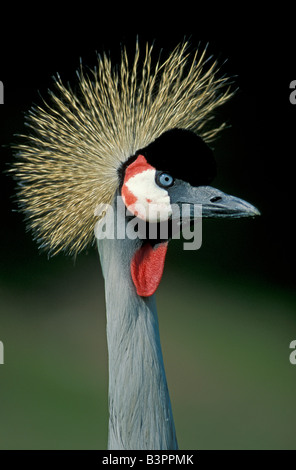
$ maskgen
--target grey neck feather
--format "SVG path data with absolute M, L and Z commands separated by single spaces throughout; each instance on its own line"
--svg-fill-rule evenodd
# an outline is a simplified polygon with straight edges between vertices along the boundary
M 164 368 L 160 341 L 155 296 L 145 298 L 137 295 L 130 273 L 130 262 L 135 251 L 140 245 L 140 239 L 132 240 L 103 239 L 98 241 L 98 246 L 105 283 L 105 287 L 107 318 L 107 336 L 109 360 L 109 426 L 108 449 L 131 450 L 145 449 L 152 450 L 173 450 L 178 449 L 171 406 Z M 126 224 L 126 219 L 120 222 Z M 116 212 L 116 203 L 114 207 Z

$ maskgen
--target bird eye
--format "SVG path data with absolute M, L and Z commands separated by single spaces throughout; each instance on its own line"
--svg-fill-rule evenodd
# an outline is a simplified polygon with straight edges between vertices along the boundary
M 171 186 L 174 184 L 174 180 L 172 176 L 167 173 L 160 173 L 156 174 L 156 183 L 161 187 L 166 188 Z

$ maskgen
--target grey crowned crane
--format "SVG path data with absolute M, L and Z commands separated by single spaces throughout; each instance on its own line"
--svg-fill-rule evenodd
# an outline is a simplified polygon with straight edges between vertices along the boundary
M 202 217 L 239 217 L 254 216 L 259 213 L 255 206 L 209 186 L 216 173 L 215 159 L 209 145 L 225 124 L 213 129 L 209 125 L 215 109 L 232 97 L 228 78 L 218 78 L 218 69 L 216 60 L 210 66 L 204 52 L 188 53 L 188 43 L 178 45 L 165 60 L 152 62 L 152 47 L 147 46 L 142 58 L 137 42 L 135 55 L 131 63 L 124 47 L 119 67 L 113 69 L 110 58 L 106 54 L 99 56 L 97 66 L 87 73 L 81 65 L 78 75 L 78 88 L 75 92 L 63 84 L 59 76 L 55 79 L 56 92 L 50 94 L 50 102 L 31 109 L 26 117 L 30 131 L 16 146 L 16 159 L 11 170 L 18 183 L 17 195 L 20 207 L 41 248 L 45 249 L 52 255 L 64 251 L 75 255 L 96 239 L 105 282 L 109 368 L 109 449 L 126 449 L 173 450 L 178 448 L 161 349 L 155 298 L 155 292 L 161 279 L 169 240 L 172 236 L 172 227 L 184 204 L 188 208 L 185 222 L 179 219 L 178 226 L 195 222 L 195 204 L 202 207 Z M 98 236 L 110 212 L 115 218 L 113 236 Z M 117 236 L 123 227 L 127 234 L 130 222 L 143 228 L 133 232 L 135 236 Z M 147 225 L 157 228 L 155 237 L 141 231 Z M 161 235 L 160 226 L 167 223 L 167 235 Z

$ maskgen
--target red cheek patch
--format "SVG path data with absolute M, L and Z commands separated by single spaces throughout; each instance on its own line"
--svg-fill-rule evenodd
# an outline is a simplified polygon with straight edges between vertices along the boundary
M 124 184 L 122 187 L 122 191 L 121 191 L 124 202 L 126 206 L 127 207 L 128 207 L 136 203 L 137 201 L 137 197 L 130 191 L 128 187 Z
M 160 282 L 163 272 L 168 243 L 166 242 L 153 248 L 149 243 L 147 243 L 137 250 L 133 257 L 131 264 L 131 273 L 133 281 L 139 296 L 147 297 L 154 294 Z
M 150 169 L 154 169 L 147 161 L 143 155 L 139 155 L 135 161 L 126 168 L 125 174 L 124 181 L 121 192 L 126 207 L 129 207 L 137 202 L 137 198 L 128 188 L 126 184 L 129 179 L 138 174 Z
M 145 157 L 143 155 L 139 155 L 136 160 L 127 167 L 125 172 L 125 176 L 124 180 L 125 182 L 133 176 L 142 172 L 150 169 L 154 169 L 147 161 Z

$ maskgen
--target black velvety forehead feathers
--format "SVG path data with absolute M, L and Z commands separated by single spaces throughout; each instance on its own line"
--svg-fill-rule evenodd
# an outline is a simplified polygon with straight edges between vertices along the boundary
M 142 154 L 150 164 L 158 170 L 166 172 L 175 178 L 180 179 L 189 183 L 193 186 L 209 185 L 216 175 L 216 165 L 213 152 L 200 136 L 189 130 L 181 129 L 173 129 L 166 132 L 153 142 L 143 149 L 139 150 L 136 155 Z

